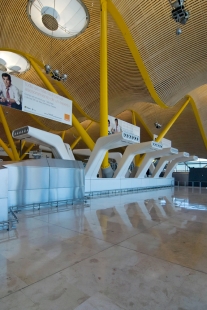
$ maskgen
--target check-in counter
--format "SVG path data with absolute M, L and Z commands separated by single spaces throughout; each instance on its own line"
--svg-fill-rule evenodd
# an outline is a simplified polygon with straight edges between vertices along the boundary
M 0 181 L 1 179 L 0 188 L 0 223 L 3 222 L 7 222 L 8 220 L 8 171 L 6 168 L 2 167 L 0 169 Z
M 39 159 L 35 160 L 29 160 L 8 164 L 4 166 L 8 176 L 8 207 L 16 207 L 34 204 L 49 203 L 54 201 L 83 199 L 84 195 L 85 183 L 84 168 L 82 162 L 73 160 L 51 159 Z

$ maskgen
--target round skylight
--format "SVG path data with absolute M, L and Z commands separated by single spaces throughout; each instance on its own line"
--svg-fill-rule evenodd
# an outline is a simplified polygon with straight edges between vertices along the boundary
M 30 69 L 30 64 L 27 59 L 20 55 L 12 52 L 6 51 L 0 51 L 0 70 L 3 71 L 7 71 L 8 73 L 12 73 L 16 74 L 23 73 Z
M 27 10 L 29 18 L 32 23 L 38 30 L 47 35 L 53 37 L 60 39 L 66 39 L 70 38 L 75 37 L 84 31 L 87 27 L 89 23 L 89 14 L 87 9 L 85 5 L 79 0 L 29 0 L 28 3 Z

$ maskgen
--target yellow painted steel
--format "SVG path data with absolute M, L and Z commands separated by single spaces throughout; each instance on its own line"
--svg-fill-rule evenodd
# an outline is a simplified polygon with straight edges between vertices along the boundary
M 24 140 L 21 144 L 21 148 L 18 152 L 18 153 L 21 158 L 21 153 L 25 145 L 26 141 Z
M 36 115 L 30 114 L 30 115 L 35 121 L 36 122 L 43 128 L 48 131 L 49 129 L 50 131 L 50 128 L 46 126 L 40 121 Z
M 44 68 L 44 67 L 41 61 L 40 61 L 36 58 L 27 53 L 14 49 L 6 48 L 0 48 L 0 51 L 8 51 L 19 54 L 28 59 L 28 61 L 31 61 L 31 59 L 42 68 Z M 60 89 L 61 89 L 68 99 L 72 100 L 74 105 L 79 111 L 81 114 L 87 118 L 93 120 L 91 121 L 96 121 L 92 119 L 82 110 L 82 109 L 74 99 L 65 88 L 61 83 L 58 85 Z
M 58 86 L 64 94 L 68 99 L 72 100 L 73 104 L 78 111 L 84 116 L 88 119 L 92 121 L 96 121 L 93 119 L 88 115 L 83 110 L 78 104 L 75 100 L 69 93 L 62 83 L 57 82 L 55 83 L 59 83 Z
M 66 131 L 63 131 L 61 135 L 62 140 L 64 141 Z
M 94 142 L 87 133 L 81 125 L 77 119 L 73 114 L 72 117 L 72 123 L 82 138 L 83 140 L 89 148 L 91 150 L 93 150 L 95 144 Z M 56 94 L 58 94 L 56 90 L 47 78 L 40 69 L 36 62 L 31 58 L 29 58 L 29 62 L 30 61 L 32 66 L 37 73 L 40 78 L 44 83 L 48 89 L 52 92 Z
M 108 53 L 107 48 L 108 50 L 107 33 L 107 0 L 101 0 L 101 23 L 100 44 L 100 137 L 103 137 L 108 135 L 108 57 Z M 109 167 L 110 166 L 108 160 L 108 151 L 102 163 L 102 168 L 104 169 Z
M 207 148 L 207 138 L 205 132 L 200 116 L 196 105 L 194 99 L 190 96 L 189 95 L 191 105 L 196 119 L 197 123 L 199 127 L 200 132 L 203 139 L 204 145 L 205 143 L 206 150 Z
M 18 153 L 16 149 L 16 146 L 14 142 L 8 125 L 4 114 L 3 111 L 2 106 L 0 106 L 0 118 L 3 126 L 9 143 L 12 150 L 14 160 L 18 161 L 20 159 Z
M 21 156 L 20 160 L 23 160 L 27 154 L 27 152 L 28 154 L 31 150 L 35 145 L 36 144 L 31 144 L 27 149 L 23 155 Z
M 76 129 L 84 142 L 88 147 L 91 151 L 92 151 L 95 145 L 94 141 L 91 138 L 85 130 L 78 121 L 76 117 L 73 115 L 72 121 L 73 119 L 73 125 Z
M 111 0 L 108 0 L 108 11 L 112 16 L 123 35 L 126 42 L 133 56 L 138 68 L 147 87 L 149 91 L 149 92 L 154 100 L 159 106 L 163 108 L 167 108 L 167 107 L 163 101 L 161 100 L 156 91 L 148 73 L 140 54 L 138 49 L 128 28 L 123 18 Z
M 135 121 L 137 118 L 142 125 L 149 135 L 151 139 L 153 139 L 153 135 L 152 133 L 146 124 L 141 117 L 136 111 L 132 110 L 131 111 L 134 116 L 132 117 L 135 117 Z M 136 126 L 136 123 L 135 124 Z
M 175 122 L 179 117 L 183 111 L 189 103 L 190 101 L 190 97 L 188 97 L 186 101 L 179 110 L 173 117 L 169 122 L 158 136 L 156 139 L 156 142 L 161 142 L 162 138 L 163 139 L 167 132 L 168 132 Z M 137 166 L 139 167 L 141 164 L 146 154 L 143 154 L 140 159 Z
M 156 142 L 160 142 L 161 141 L 172 126 L 179 117 L 180 115 L 186 107 L 190 101 L 190 100 L 189 96 L 186 101 L 180 109 L 173 117 L 170 121 L 165 127 L 162 131 L 158 136 L 156 139 Z
M 82 138 L 80 135 L 72 144 L 71 147 L 72 151 L 77 144 Z M 87 132 L 89 128 L 90 128 L 93 123 L 94 122 L 90 122 L 90 123 L 85 130 L 87 131 L 85 132 Z
M 4 150 L 10 158 L 10 159 L 14 161 L 14 157 L 12 153 L 9 149 L 7 145 L 1 140 L 3 139 L 0 139 L 0 145 Z

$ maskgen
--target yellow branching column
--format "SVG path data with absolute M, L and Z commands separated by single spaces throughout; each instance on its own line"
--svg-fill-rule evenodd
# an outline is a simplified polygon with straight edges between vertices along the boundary
M 189 103 L 190 101 L 190 97 L 188 97 L 186 101 L 178 111 L 169 122 L 161 132 L 156 139 L 156 142 L 161 142 L 161 141 L 173 125 L 179 117 Z M 140 166 L 144 158 L 145 154 L 140 158 L 138 165 L 138 167 Z
M 71 146 L 72 151 L 78 143 L 82 138 L 80 135 L 71 145 Z M 91 126 L 92 126 L 93 122 L 91 121 L 90 123 L 85 130 L 86 130 L 86 133 L 88 131 Z
M 100 52 L 100 136 L 103 137 L 108 135 L 108 62 L 107 51 L 108 47 L 107 36 L 107 0 L 101 0 L 101 19 Z M 103 177 L 108 177 L 112 176 L 110 172 L 110 166 L 108 160 L 108 154 L 107 152 L 103 161 L 102 166 L 102 173 Z
M 174 116 L 162 131 L 158 136 L 156 139 L 156 142 L 160 142 L 164 137 L 169 130 L 175 122 L 179 117 L 180 115 L 186 107 L 190 101 L 190 99 L 189 97 L 180 109 Z
M 76 129 L 82 138 L 83 140 L 89 148 L 91 150 L 93 150 L 95 143 L 81 125 L 77 119 L 73 114 L 72 116 L 72 124 Z M 59 94 L 47 78 L 43 73 L 35 61 L 31 58 L 29 58 L 31 64 L 34 69 L 40 78 L 48 89 L 49 90 L 54 93 Z
M 1 145 L 12 160 L 19 161 L 20 159 L 17 151 L 16 146 L 14 142 L 8 125 L 3 111 L 2 106 L 0 106 L 0 119 L 4 128 L 8 141 L 12 150 L 12 155 L 11 157 L 11 152 L 8 153 L 8 150 L 6 151 L 5 144 L 2 143 L 4 141 L 1 141 Z

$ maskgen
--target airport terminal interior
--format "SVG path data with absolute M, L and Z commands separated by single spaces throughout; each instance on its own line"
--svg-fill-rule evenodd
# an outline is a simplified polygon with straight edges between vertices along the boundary
M 0 227 L 0 310 L 187 310 L 207 310 L 207 101 L 207 1 L 202 0 L 0 0 Z

